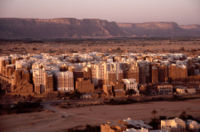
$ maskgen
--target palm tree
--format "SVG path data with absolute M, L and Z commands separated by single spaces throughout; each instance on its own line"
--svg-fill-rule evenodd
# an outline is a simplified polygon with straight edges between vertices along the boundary
M 157 110 L 156 112 L 155 108 L 152 112 L 152 114 L 154 118 L 155 120 L 156 118 Z
M 184 120 L 186 120 L 188 117 L 187 113 L 185 113 L 187 112 L 183 110 L 179 117 L 180 118 Z
M 155 109 L 151 112 L 153 116 L 153 117 L 150 123 L 150 124 L 154 129 L 158 129 L 158 126 L 160 122 L 158 118 L 157 120 L 156 117 L 157 111 Z

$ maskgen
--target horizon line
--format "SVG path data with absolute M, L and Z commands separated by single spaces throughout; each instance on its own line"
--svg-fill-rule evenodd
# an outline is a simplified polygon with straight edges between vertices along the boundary
M 159 21 L 152 21 L 136 22 L 120 22 L 106 19 L 96 18 L 83 18 L 67 17 L 54 17 L 44 18 L 28 17 L 0 17 L 0 19 L 37 19 L 46 20 L 50 19 L 48 20 L 53 19 L 70 19 L 85 20 L 101 20 L 111 22 L 115 22 L 121 24 L 136 24 L 151 23 L 158 23 L 156 22 L 163 23 L 175 23 L 181 26 L 182 25 L 200 25 L 200 24 L 195 23 L 191 24 L 181 24 L 175 21 L 161 21 L 163 20 Z

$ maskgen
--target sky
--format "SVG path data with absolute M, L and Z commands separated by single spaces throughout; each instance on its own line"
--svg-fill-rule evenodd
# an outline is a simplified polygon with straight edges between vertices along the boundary
M 10 17 L 19 18 L 76 18 L 80 19 L 87 18 L 94 18 L 105 19 L 111 21 L 121 22 L 126 23 L 131 23 L 154 22 L 162 21 L 171 22 L 177 22 L 178 24 L 182 24 L 186 25 L 191 24 L 200 24 L 200 0 L 0 0 L 0 18 L 12 18 Z

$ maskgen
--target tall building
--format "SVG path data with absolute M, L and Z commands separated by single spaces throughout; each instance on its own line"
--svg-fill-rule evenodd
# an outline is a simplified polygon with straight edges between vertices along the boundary
M 45 92 L 45 80 L 44 82 L 45 76 L 45 70 L 43 69 L 35 69 L 31 70 L 33 71 L 33 76 L 34 90 L 36 94 L 41 94 Z
M 108 62 L 110 63 L 103 62 L 105 63 L 94 64 L 92 67 L 92 80 L 95 86 L 102 86 L 103 84 L 108 85 L 112 84 L 112 85 L 117 81 L 121 81 L 124 77 L 122 68 L 120 67 L 120 63 Z
M 150 81 L 150 66 L 148 61 L 145 61 L 143 60 L 138 62 L 139 68 L 139 83 L 143 84 L 151 82 Z
M 10 63 L 10 58 L 6 56 L 2 56 L 1 58 L 0 56 L 0 74 L 4 76 L 6 76 L 6 65 L 9 65 Z
M 33 76 L 34 90 L 36 94 L 46 94 L 52 92 L 54 88 L 53 73 L 51 71 L 47 71 L 44 69 L 33 69 Z
M 13 75 L 12 82 L 11 81 L 12 88 L 11 92 L 16 93 L 22 95 L 32 95 L 34 92 L 33 86 L 31 82 L 30 84 L 30 72 L 24 69 L 19 69 L 15 70 L 15 71 Z
M 82 78 L 78 78 L 75 84 L 76 88 L 76 90 L 82 93 L 93 93 L 94 91 L 94 84 L 91 83 L 91 80 Z
M 69 92 L 74 91 L 74 83 L 73 72 L 69 71 L 64 71 L 66 72 L 57 72 L 56 74 L 57 86 L 57 90 L 61 92 Z
M 91 73 L 91 69 L 87 67 L 85 67 L 84 68 L 77 70 L 75 70 L 73 71 L 74 77 L 75 82 L 78 78 L 92 79 L 90 78 L 92 78 L 91 75 L 92 77 Z
M 125 71 L 125 77 L 123 78 L 128 78 L 126 79 L 132 78 L 136 79 L 136 82 L 139 83 L 139 68 L 137 64 L 138 63 L 133 63 L 135 64 L 130 64 L 130 65 L 127 71 Z
M 169 75 L 168 72 L 168 65 L 162 65 L 164 64 L 160 65 L 159 64 L 158 70 L 158 74 L 159 82 L 168 82 L 168 80 L 169 76 L 167 75 Z
M 92 65 L 91 69 L 92 73 L 92 82 L 93 82 L 95 87 L 98 86 L 100 81 L 103 81 L 104 77 L 104 64 L 100 63 L 98 64 L 96 64 Z
M 157 65 L 156 67 L 155 65 L 151 67 L 151 80 L 152 84 L 154 84 L 158 83 L 158 70 Z
M 52 72 L 48 71 L 46 71 L 45 76 L 44 82 L 46 93 L 50 93 L 54 91 L 54 77 Z
M 107 85 L 112 85 L 117 81 L 122 81 L 123 77 L 124 79 L 123 75 L 123 71 L 120 66 L 120 63 L 107 63 L 105 64 L 104 65 L 104 84 Z
M 169 67 L 169 78 L 173 81 L 177 80 L 181 80 L 186 79 L 188 75 L 187 68 L 185 65 L 181 65 L 171 64 Z

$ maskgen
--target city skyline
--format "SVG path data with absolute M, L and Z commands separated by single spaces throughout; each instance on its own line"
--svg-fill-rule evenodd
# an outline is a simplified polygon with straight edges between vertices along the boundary
M 194 24 L 200 24 L 200 18 L 198 13 L 200 12 L 200 2 L 197 0 L 170 0 L 166 1 L 154 0 L 147 1 L 143 0 L 128 0 L 124 1 L 120 0 L 108 0 L 110 1 L 102 0 L 83 0 L 85 1 L 77 0 L 61 0 L 57 1 L 53 0 L 35 0 L 37 1 L 29 0 L 2 0 L 0 3 L 0 18 L 44 18 L 42 19 L 51 18 L 78 18 L 76 19 L 92 18 L 105 19 L 109 21 L 114 21 L 124 23 L 133 23 L 154 22 L 158 22 L 162 21 L 171 22 L 176 22 L 183 25 Z

